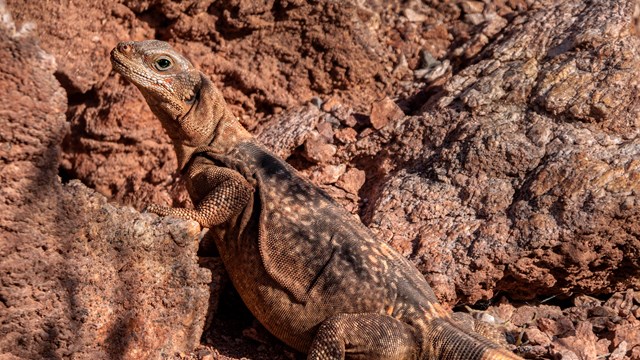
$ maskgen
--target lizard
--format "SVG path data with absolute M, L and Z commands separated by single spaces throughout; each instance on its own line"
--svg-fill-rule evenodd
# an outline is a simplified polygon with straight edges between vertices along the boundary
M 194 208 L 177 208 L 150 204 L 147 211 L 163 216 L 172 216 L 196 221 L 213 235 L 218 252 L 233 284 L 247 307 L 266 329 L 285 343 L 314 360 L 359 359 L 452 359 L 492 360 L 521 358 L 458 322 L 439 302 L 423 275 L 409 261 L 384 242 L 322 190 L 300 176 L 295 169 L 261 145 L 240 123 L 227 106 L 220 90 L 185 57 L 174 50 L 168 43 L 156 40 L 121 42 L 111 51 L 110 58 L 114 70 L 137 87 L 171 139 L 177 156 L 179 173 L 184 177 Z

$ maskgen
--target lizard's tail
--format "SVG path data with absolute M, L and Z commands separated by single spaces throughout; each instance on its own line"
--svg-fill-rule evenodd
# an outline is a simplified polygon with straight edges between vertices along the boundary
M 522 358 L 503 348 L 480 335 L 464 329 L 458 326 L 447 318 L 432 318 L 424 331 L 424 344 L 425 354 L 424 359 L 457 360 L 522 360 Z

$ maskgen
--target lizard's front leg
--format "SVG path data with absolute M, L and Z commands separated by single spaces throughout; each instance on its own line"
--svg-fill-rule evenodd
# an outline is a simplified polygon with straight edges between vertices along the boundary
M 207 228 L 224 223 L 243 209 L 251 197 L 253 188 L 240 173 L 231 169 L 208 164 L 195 164 L 188 170 L 188 181 L 200 199 L 194 209 L 165 207 L 153 204 L 148 206 L 147 211 L 155 213 L 161 216 L 173 216 L 197 221 L 202 226 Z

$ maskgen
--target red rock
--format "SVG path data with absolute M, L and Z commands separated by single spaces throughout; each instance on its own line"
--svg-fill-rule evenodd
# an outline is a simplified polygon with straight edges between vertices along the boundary
M 370 121 L 374 129 L 380 129 L 385 126 L 390 122 L 394 122 L 405 116 L 401 109 L 397 106 L 393 100 L 388 97 L 385 98 L 372 104 L 370 116 Z
M 414 22 L 423 22 L 429 19 L 429 17 L 423 14 L 421 14 L 410 8 L 407 8 L 403 10 L 404 17 L 405 16 L 409 21 Z
M 556 346 L 558 347 L 552 349 L 549 353 L 553 356 L 552 359 L 571 360 L 584 360 L 578 356 L 575 352 L 568 349 L 562 346 Z
M 614 331 L 614 336 L 612 340 L 612 345 L 617 347 L 623 342 L 627 343 L 628 348 L 633 348 L 640 345 L 640 320 L 635 321 L 635 322 L 622 325 L 616 327 Z
M 573 359 L 596 359 L 597 357 L 596 343 L 597 339 L 592 330 L 591 324 L 587 322 L 583 322 L 578 325 L 576 329 L 575 335 L 564 337 L 561 342 L 554 342 L 551 347 L 552 353 L 561 355 L 563 360 L 565 357 Z
M 347 111 L 346 114 L 340 114 L 340 113 L 336 115 L 339 119 L 343 126 L 352 127 L 357 126 L 358 122 L 354 115 L 349 111 Z
M 325 141 L 329 142 L 333 141 L 334 133 L 333 129 L 331 124 L 327 122 L 320 122 L 316 127 L 317 130 L 321 137 L 322 136 L 325 140 Z
M 497 307 L 493 307 L 491 308 L 491 312 L 495 317 L 499 319 L 503 322 L 510 322 L 514 312 L 515 312 L 515 307 L 512 305 L 508 303 L 500 303 Z
M 572 321 L 567 317 L 561 317 L 556 321 L 557 331 L 557 336 L 562 338 L 575 335 L 577 330 L 576 329 Z M 591 326 L 590 323 L 589 326 Z
M 479 1 L 464 1 L 461 3 L 464 13 L 469 14 L 481 13 L 484 9 L 484 3 L 483 3 Z
M 538 345 L 535 345 L 531 346 L 526 346 L 526 358 L 532 359 L 545 359 L 549 358 L 549 352 L 548 348 L 543 346 Z M 519 355 L 523 355 L 522 351 Z
M 608 360 L 624 360 L 627 350 L 627 346 L 628 348 L 626 341 L 622 341 L 611 354 L 608 358 Z
M 190 351 L 198 344 L 203 331 L 208 306 L 216 306 L 219 281 L 211 284 L 211 271 L 199 266 L 197 256 L 200 227 L 194 222 L 140 213 L 129 207 L 112 203 L 76 179 L 62 185 L 58 176 L 60 144 L 68 129 L 66 119 L 67 99 L 54 74 L 58 68 L 54 58 L 38 46 L 38 42 L 28 30 L 18 36 L 4 28 L 11 23 L 11 17 L 2 12 L 3 24 L 0 28 L 0 58 L 4 59 L 0 72 L 0 89 L 5 101 L 1 102 L 0 152 L 3 162 L 0 178 L 3 188 L 3 199 L 0 204 L 0 263 L 2 304 L 0 308 L 0 357 L 9 358 L 8 352 L 21 359 L 63 358 L 110 359 L 161 358 L 162 354 Z
M 592 308 L 593 307 L 602 305 L 602 301 L 593 297 L 592 297 L 585 295 L 580 295 L 576 297 L 575 297 L 573 301 L 575 306 L 586 307 Z
M 599 339 L 596 343 L 596 348 L 598 356 L 601 356 L 606 355 L 610 353 L 609 348 L 612 342 L 608 339 L 604 338 L 603 339 Z
M 322 111 L 330 113 L 336 110 L 341 106 L 341 102 L 340 101 L 337 97 L 333 96 L 332 96 L 322 104 Z
M 605 302 L 605 306 L 609 308 L 613 311 L 621 316 L 627 317 L 626 316 L 630 315 L 634 300 L 634 292 L 632 289 L 628 289 L 625 293 L 618 292 L 613 295 Z
M 547 318 L 540 318 L 536 320 L 536 323 L 538 328 L 545 333 L 550 336 L 554 336 L 558 333 L 558 329 L 555 321 L 551 319 Z
M 301 107 L 288 110 L 284 112 L 277 117 L 272 118 L 266 122 L 262 123 L 257 136 L 258 140 L 280 157 L 285 159 L 291 156 L 295 149 L 304 144 L 307 139 L 312 137 L 317 134 L 315 130 L 322 116 L 322 114 L 318 108 L 312 105 L 308 105 Z
M 335 136 L 336 139 L 341 142 L 345 144 L 353 142 L 355 142 L 357 138 L 357 133 L 353 128 L 347 127 L 336 131 Z
M 527 340 L 533 345 L 538 345 L 547 346 L 551 343 L 551 339 L 548 335 L 536 328 L 529 328 L 525 330 L 525 335 Z
M 592 308 L 590 308 L 588 313 L 590 317 L 595 317 L 599 316 L 604 317 L 612 317 L 617 315 L 618 311 L 617 310 L 607 306 L 596 306 Z
M 336 182 L 344 173 L 346 169 L 346 165 L 341 164 L 339 165 L 323 165 L 320 169 L 315 171 L 311 173 L 311 179 L 315 182 L 321 184 L 332 184 Z
M 359 189 L 364 185 L 366 178 L 366 173 L 362 170 L 355 168 L 351 168 L 343 174 L 337 182 L 336 185 L 337 186 L 352 194 L 358 194 Z
M 318 136 L 307 139 L 304 144 L 304 150 L 303 155 L 310 161 L 317 163 L 326 163 L 330 161 L 332 157 L 336 154 L 337 150 L 336 146 L 331 144 L 327 144 L 326 141 L 319 136 Z
M 525 306 L 516 307 L 515 311 L 510 320 L 514 325 L 524 327 L 534 323 L 538 319 L 547 318 L 554 319 L 561 316 L 561 311 L 558 307 L 554 306 L 542 305 L 536 307 L 525 305 Z

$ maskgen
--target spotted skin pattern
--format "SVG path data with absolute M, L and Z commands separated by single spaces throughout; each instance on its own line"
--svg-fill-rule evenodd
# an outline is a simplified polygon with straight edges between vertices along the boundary
M 268 330 L 284 342 L 315 360 L 358 359 L 458 359 L 491 360 L 520 358 L 457 322 L 438 303 L 436 297 L 424 278 L 410 262 L 372 234 L 368 229 L 321 190 L 299 176 L 293 168 L 264 148 L 240 125 L 227 108 L 220 93 L 204 75 L 196 71 L 189 61 L 162 41 L 122 42 L 112 51 L 111 58 L 115 70 L 138 87 L 172 139 L 195 209 L 173 208 L 151 205 L 149 211 L 165 216 L 170 215 L 197 221 L 212 233 L 221 257 L 233 284 L 249 309 Z

